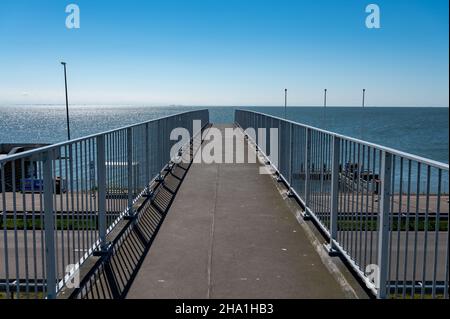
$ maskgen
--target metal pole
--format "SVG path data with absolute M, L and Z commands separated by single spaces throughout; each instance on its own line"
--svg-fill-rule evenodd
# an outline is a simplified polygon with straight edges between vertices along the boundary
M 363 109 L 365 106 L 365 95 L 366 89 L 363 89 L 363 93 L 362 104 Z
M 70 124 L 69 117 L 68 98 L 68 94 L 67 81 L 66 62 L 61 62 L 64 68 L 65 89 L 66 107 L 66 114 L 67 132 L 68 140 L 70 140 Z
M 366 89 L 363 89 L 362 105 L 362 109 L 364 110 L 362 110 L 364 113 L 365 103 L 365 93 Z M 364 127 L 365 126 L 361 125 L 361 139 L 364 140 Z
M 48 299 L 56 299 L 56 271 L 55 248 L 54 227 L 53 202 L 53 187 L 52 164 L 52 151 L 48 151 L 44 154 L 43 163 L 43 183 L 44 215 L 45 241 L 46 282 L 47 286 L 46 294 Z
M 390 201 L 392 166 L 392 154 L 382 151 L 381 168 L 381 189 L 380 212 L 379 220 L 378 249 L 378 291 L 377 298 L 382 299 L 386 298 L 388 293 L 387 290 L 387 286 L 389 266 L 389 245 Z
M 287 119 L 287 89 L 285 89 L 285 105 L 284 114 L 284 118 Z
M 304 184 L 305 190 L 305 209 L 304 216 L 305 218 L 309 217 L 309 212 L 308 214 L 307 209 L 309 209 L 309 195 L 310 191 L 309 191 L 310 165 L 311 140 L 311 130 L 308 128 L 306 128 L 305 137 L 306 138 L 305 143 L 305 186 Z
M 290 139 L 289 137 L 290 142 L 289 153 L 289 189 L 288 194 L 289 196 L 293 196 L 293 191 L 292 193 L 293 185 L 293 158 L 294 150 L 293 131 L 293 123 L 290 123 L 289 129 L 289 133 Z
M 97 138 L 97 168 L 98 190 L 98 221 L 100 244 L 100 250 L 103 251 L 107 248 L 106 240 L 106 231 L 107 227 L 106 222 L 106 171 L 105 148 L 104 135 L 99 135 Z
M 149 130 L 149 125 L 147 122 L 145 125 L 145 135 L 144 133 L 145 139 L 145 183 L 144 185 L 147 189 L 147 194 L 150 183 L 150 149 Z
M 133 208 L 133 175 L 133 163 L 132 142 L 132 128 L 127 128 L 127 169 L 128 191 L 128 213 L 129 217 L 134 215 Z
M 327 99 L 327 89 L 324 89 L 324 101 L 323 118 L 323 128 L 325 129 L 327 128 L 326 121 L 326 115 Z
M 330 213 L 331 214 L 330 221 L 330 233 L 329 254 L 331 255 L 336 254 L 336 249 L 334 246 L 334 242 L 337 241 L 337 236 L 338 226 L 337 228 L 338 220 L 339 186 L 339 170 L 340 148 L 340 140 L 337 136 L 333 136 L 332 161 L 332 171 L 331 190 L 330 201 L 331 199 L 330 208 L 331 206 Z

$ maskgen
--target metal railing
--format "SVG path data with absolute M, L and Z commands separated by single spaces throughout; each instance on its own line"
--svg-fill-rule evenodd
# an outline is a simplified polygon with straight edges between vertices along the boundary
M 176 141 L 170 139 L 171 130 L 179 127 L 187 129 L 192 137 L 200 132 L 202 127 L 209 122 L 209 110 L 199 110 L 170 116 L 21 153 L 0 159 L 0 228 L 2 232 L 0 240 L 0 298 L 55 298 L 59 291 L 66 285 L 83 262 L 97 250 L 107 249 L 106 236 L 124 216 L 133 214 L 133 203 L 148 191 L 152 182 L 173 158 L 170 151 Z M 201 126 L 195 128 L 193 120 L 201 120 Z
M 235 122 L 244 130 L 262 128 L 267 132 L 254 136 L 254 142 L 265 158 L 279 158 L 269 162 L 305 209 L 305 217 L 312 218 L 328 238 L 330 253 L 339 253 L 374 294 L 379 298 L 449 298 L 449 196 L 448 192 L 449 165 L 346 136 L 260 113 L 238 109 L 235 114 Z M 278 129 L 278 149 L 263 141 L 268 136 L 270 128 Z M 271 148 L 277 149 L 278 154 L 271 154 Z

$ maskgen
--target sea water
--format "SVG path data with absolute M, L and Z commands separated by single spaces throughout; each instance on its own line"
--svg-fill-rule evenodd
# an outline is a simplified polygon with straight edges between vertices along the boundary
M 449 153 L 449 108 L 420 107 L 368 107 L 364 108 L 350 107 L 287 107 L 286 117 L 291 120 L 393 148 L 442 162 L 448 163 Z M 66 128 L 66 114 L 64 105 L 16 105 L 14 106 L 0 106 L 0 143 L 52 143 L 64 141 L 67 135 Z M 190 107 L 176 106 L 160 107 L 138 106 L 116 106 L 72 105 L 70 109 L 70 125 L 72 138 L 80 137 L 168 115 L 206 107 Z M 283 107 L 207 107 L 210 111 L 210 120 L 214 123 L 232 123 L 234 119 L 234 111 L 241 108 L 248 109 L 281 117 L 285 117 L 285 111 Z

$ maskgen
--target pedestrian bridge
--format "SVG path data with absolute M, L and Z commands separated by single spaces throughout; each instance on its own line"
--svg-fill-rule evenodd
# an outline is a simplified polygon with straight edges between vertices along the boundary
M 0 247 L 0 298 L 357 298 L 371 296 L 382 298 L 448 298 L 449 278 L 449 236 L 448 165 L 294 122 L 250 111 L 236 111 L 234 125 L 211 125 L 207 109 L 184 113 L 17 154 L 0 159 L 0 209 L 2 216 Z M 179 141 L 173 131 L 183 127 L 190 138 Z M 235 136 L 225 134 L 227 129 L 235 129 Z M 230 157 L 226 145 L 234 145 Z M 204 154 L 215 160 L 205 160 Z

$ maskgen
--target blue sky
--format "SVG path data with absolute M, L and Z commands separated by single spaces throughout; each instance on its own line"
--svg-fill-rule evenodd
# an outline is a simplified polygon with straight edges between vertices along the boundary
M 449 106 L 449 4 L 448 0 L 290 0 L 170 0 L 162 1 L 42 0 L 38 1 L 2 0 L 0 4 L 0 104 L 64 103 L 63 73 L 59 61 L 64 60 L 68 63 L 70 103 L 80 104 L 199 105 L 279 105 L 283 103 L 283 88 L 289 88 L 289 105 L 317 106 L 323 104 L 323 89 L 327 87 L 329 106 L 360 106 L 362 88 L 367 88 L 367 106 Z M 79 4 L 81 14 L 81 29 L 70 30 L 65 27 L 65 6 L 71 3 Z M 381 10 L 381 29 L 367 29 L 365 7 L 371 3 L 377 3 Z

